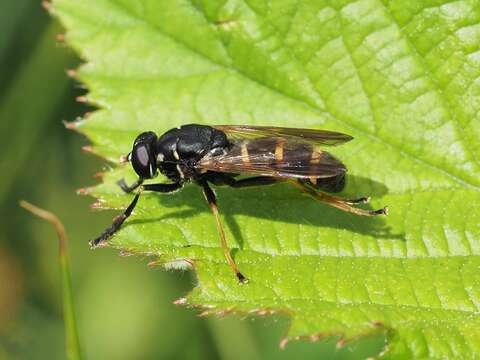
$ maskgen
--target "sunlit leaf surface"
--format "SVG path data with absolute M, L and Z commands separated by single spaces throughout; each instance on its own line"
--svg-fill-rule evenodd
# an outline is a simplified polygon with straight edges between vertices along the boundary
M 95 152 L 114 161 L 129 151 L 134 137 L 143 129 L 161 132 L 184 123 L 223 124 L 261 124 L 332 129 L 353 135 L 356 139 L 334 151 L 348 165 L 350 177 L 345 196 L 372 196 L 372 208 L 390 205 L 390 216 L 385 219 L 358 218 L 312 201 L 286 185 L 240 190 L 218 188 L 219 204 L 233 256 L 251 283 L 240 287 L 223 258 L 213 219 L 198 188 L 192 185 L 172 196 L 145 195 L 124 228 L 111 242 L 112 246 L 133 252 L 160 255 L 160 261 L 181 267 L 193 260 L 199 283 L 185 301 L 213 312 L 280 313 L 290 315 L 293 323 L 284 342 L 295 337 L 316 339 L 336 333 L 346 340 L 387 328 L 389 342 L 383 356 L 397 358 L 472 358 L 480 352 L 480 140 L 480 3 L 476 1 L 405 0 L 315 1 L 260 1 L 54 0 L 54 12 L 68 28 L 67 41 L 86 61 L 78 76 L 89 88 L 88 100 L 101 108 L 77 127 L 92 140 Z M 89 191 L 106 207 L 125 208 L 132 196 L 122 194 L 114 182 L 124 176 L 131 181 L 135 178 L 129 169 L 119 168 L 105 175 L 104 183 Z

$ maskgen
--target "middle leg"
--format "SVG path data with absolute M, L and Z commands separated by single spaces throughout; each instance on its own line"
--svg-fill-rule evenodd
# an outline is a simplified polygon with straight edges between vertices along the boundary
M 225 237 L 225 235 L 220 219 L 217 204 L 216 198 L 215 194 L 206 181 L 199 183 L 202 187 L 204 195 L 215 218 L 216 222 L 217 229 L 220 236 L 221 243 L 224 255 L 229 265 L 237 277 L 240 283 L 245 283 L 249 281 L 239 270 L 235 262 L 231 256 Z
M 284 179 L 264 176 L 257 176 L 259 177 L 254 177 L 237 180 L 233 179 L 235 182 L 229 186 L 236 188 L 259 186 L 269 185 L 285 181 Z
M 258 176 L 237 180 L 232 176 L 228 174 L 220 173 L 215 173 L 210 176 L 207 180 L 216 185 L 227 185 L 234 188 L 238 188 L 260 186 L 271 185 L 277 183 L 286 181 L 285 179 L 272 177 L 268 176 Z

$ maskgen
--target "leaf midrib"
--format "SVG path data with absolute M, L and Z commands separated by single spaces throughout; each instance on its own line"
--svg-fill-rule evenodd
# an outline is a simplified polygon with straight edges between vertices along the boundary
M 229 68 L 202 53 L 197 51 L 186 43 L 169 33 L 165 32 L 154 24 L 143 18 L 137 16 L 117 2 L 110 0 L 113 5 L 122 10 L 130 16 L 140 22 L 157 32 L 169 38 L 176 43 L 192 53 L 206 60 L 215 66 L 220 67 L 227 71 L 235 73 L 244 78 L 255 83 L 260 86 L 265 88 L 288 99 L 299 103 L 311 110 L 313 112 L 322 115 L 328 115 L 331 120 L 351 129 L 360 134 L 380 143 L 385 146 L 393 149 L 398 152 L 402 156 L 449 177 L 455 182 L 467 188 L 471 188 L 480 191 L 480 186 L 469 182 L 469 181 L 459 176 L 439 167 L 435 164 L 413 154 L 398 146 L 397 144 L 391 143 L 379 136 L 366 131 L 337 117 L 327 109 L 327 111 L 323 111 L 315 107 L 311 104 L 302 99 L 294 98 L 285 93 L 280 90 L 259 82 L 255 79 L 250 77 L 236 68 Z M 115 26 L 115 24 L 107 24 L 110 26 Z

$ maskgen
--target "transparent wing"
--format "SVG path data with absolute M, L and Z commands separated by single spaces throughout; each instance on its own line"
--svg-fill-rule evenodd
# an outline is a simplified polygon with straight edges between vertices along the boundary
M 346 167 L 338 160 L 327 152 L 314 150 L 310 144 L 303 142 L 288 140 L 282 137 L 265 137 L 249 140 L 231 140 L 231 147 L 227 152 L 219 155 L 210 154 L 201 159 L 197 166 L 202 169 L 220 172 L 237 173 L 246 173 L 266 176 L 279 177 L 310 178 L 326 178 L 335 176 L 346 172 Z
M 223 132 L 231 139 L 251 139 L 267 137 L 279 137 L 287 140 L 298 141 L 315 145 L 335 146 L 349 141 L 353 139 L 353 137 L 349 135 L 337 132 L 322 130 L 295 128 L 274 127 L 262 126 L 236 125 L 218 125 L 213 127 Z

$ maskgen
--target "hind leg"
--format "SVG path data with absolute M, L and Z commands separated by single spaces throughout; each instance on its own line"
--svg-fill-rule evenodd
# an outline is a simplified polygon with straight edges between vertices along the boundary
M 389 209 L 386 207 L 376 210 L 366 210 L 354 207 L 351 205 L 368 202 L 369 198 L 361 198 L 352 200 L 344 199 L 340 197 L 334 196 L 324 193 L 301 181 L 296 180 L 291 183 L 295 186 L 302 192 L 307 194 L 317 200 L 325 203 L 340 210 L 362 216 L 366 216 L 387 215 Z
M 344 173 L 330 178 L 311 178 L 307 180 L 297 180 L 301 183 L 304 184 L 308 187 L 313 190 L 330 193 L 336 193 L 341 192 L 345 187 L 346 181 Z M 335 197 L 339 200 L 343 200 L 347 203 L 351 205 L 366 203 L 370 202 L 370 197 L 363 197 L 355 199 L 344 199 L 337 197 Z

